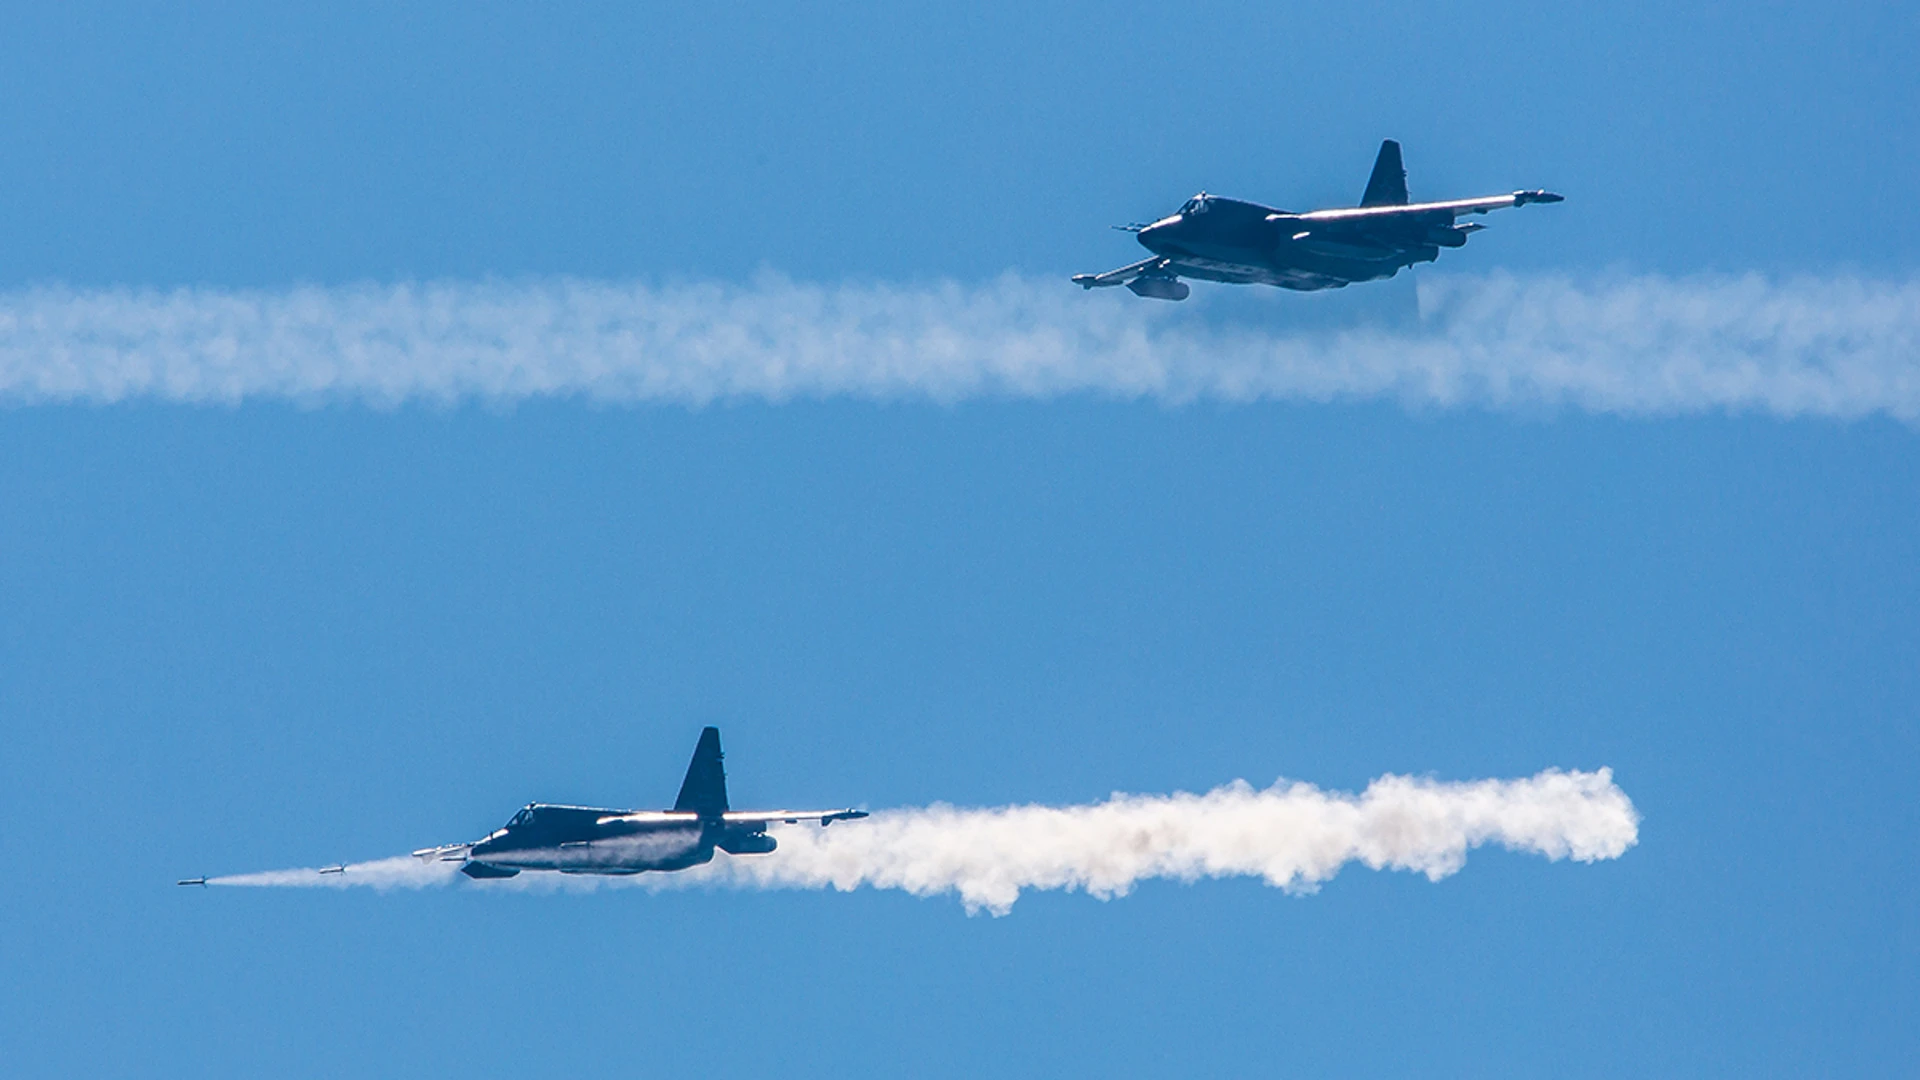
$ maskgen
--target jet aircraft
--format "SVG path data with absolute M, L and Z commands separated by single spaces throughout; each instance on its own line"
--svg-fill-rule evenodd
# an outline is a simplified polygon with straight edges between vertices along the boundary
M 869 816 L 859 809 L 736 811 L 729 808 L 718 728 L 704 728 L 672 810 L 631 810 L 534 803 L 522 808 L 507 825 L 476 842 L 445 845 L 412 853 L 427 862 L 459 862 L 461 872 L 474 879 L 510 878 L 525 870 L 545 870 L 571 874 L 631 875 L 647 871 L 677 871 L 710 861 L 717 849 L 736 855 L 773 853 L 778 843 L 766 831 L 772 823 L 817 820 L 823 826 Z
M 1191 289 L 1180 277 L 1227 283 L 1271 285 L 1305 292 L 1391 277 L 1404 267 L 1437 259 L 1440 248 L 1461 248 L 1482 223 L 1458 224 L 1460 218 L 1502 208 L 1564 201 L 1560 194 L 1539 190 L 1440 202 L 1410 203 L 1399 143 L 1384 140 L 1359 206 L 1297 213 L 1200 192 L 1176 213 L 1146 225 L 1120 226 L 1154 254 L 1149 258 L 1105 273 L 1075 275 L 1072 280 L 1087 289 L 1124 284 L 1137 296 L 1176 301 L 1187 299 Z

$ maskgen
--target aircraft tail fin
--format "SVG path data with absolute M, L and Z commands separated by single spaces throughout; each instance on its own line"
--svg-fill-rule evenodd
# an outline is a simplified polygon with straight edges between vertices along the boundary
M 1405 205 L 1409 200 L 1400 144 L 1393 140 L 1383 140 L 1360 206 Z
M 719 732 L 717 728 L 709 726 L 703 730 L 673 809 L 677 811 L 693 811 L 705 816 L 724 814 L 729 809 Z

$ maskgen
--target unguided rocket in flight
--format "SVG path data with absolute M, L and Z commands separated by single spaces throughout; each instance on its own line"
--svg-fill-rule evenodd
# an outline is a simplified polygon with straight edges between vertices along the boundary
M 1399 143 L 1384 140 L 1359 206 L 1298 213 L 1202 192 L 1187 201 L 1178 212 L 1149 224 L 1122 226 L 1153 254 L 1150 258 L 1104 273 L 1075 275 L 1071 280 L 1087 289 L 1125 284 L 1137 296 L 1176 301 L 1187 299 L 1190 289 L 1180 277 L 1236 284 L 1265 284 L 1304 292 L 1393 277 L 1402 268 L 1437 259 L 1441 248 L 1463 247 L 1471 234 L 1486 227 L 1478 223 L 1458 224 L 1458 219 L 1504 208 L 1564 201 L 1561 195 L 1539 189 L 1440 202 L 1410 203 Z

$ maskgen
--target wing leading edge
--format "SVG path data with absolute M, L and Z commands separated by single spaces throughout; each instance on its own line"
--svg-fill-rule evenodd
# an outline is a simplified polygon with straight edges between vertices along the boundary
M 1539 203 L 1555 203 L 1564 201 L 1564 196 L 1544 190 L 1518 191 L 1503 195 L 1414 204 L 1366 206 L 1295 213 L 1276 213 L 1268 215 L 1266 220 L 1275 223 L 1301 222 L 1309 225 L 1318 224 L 1375 222 L 1385 223 L 1445 214 L 1455 219 L 1471 214 L 1484 214 L 1493 210 Z
M 838 821 L 862 819 L 869 816 L 869 812 L 852 808 L 827 810 L 728 811 L 718 816 L 718 820 L 729 825 L 745 825 L 782 823 L 793 824 L 803 821 L 819 821 L 823 826 Z M 681 823 L 692 825 L 700 821 L 700 815 L 683 811 L 637 811 L 623 814 L 611 814 L 597 819 L 596 824 L 622 823 L 639 824 L 668 824 Z

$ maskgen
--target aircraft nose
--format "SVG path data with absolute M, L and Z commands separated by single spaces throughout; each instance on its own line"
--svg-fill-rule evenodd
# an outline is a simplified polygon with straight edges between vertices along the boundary
M 1166 240 L 1172 227 L 1178 223 L 1179 218 L 1175 216 L 1152 223 L 1139 231 L 1137 238 L 1141 244 L 1151 250 L 1158 251 L 1160 243 Z

